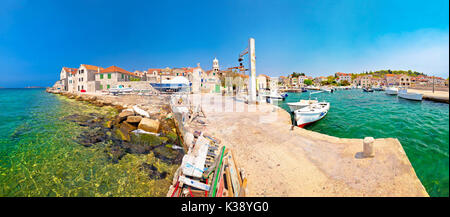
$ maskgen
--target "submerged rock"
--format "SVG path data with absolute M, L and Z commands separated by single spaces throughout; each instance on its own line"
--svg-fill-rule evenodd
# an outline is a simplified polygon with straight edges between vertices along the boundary
M 160 122 L 157 120 L 155 120 L 147 118 L 142 118 L 142 119 L 139 124 L 138 129 L 141 129 L 146 131 L 149 132 L 157 133 L 160 125 Z
M 164 146 L 160 146 L 155 148 L 153 151 L 154 152 L 156 157 L 163 160 L 164 161 L 170 163 L 179 163 L 181 162 L 182 154 L 183 154 L 182 150 L 176 149 L 172 149 L 171 145 L 166 145 Z
M 164 172 L 160 173 L 156 167 L 152 164 L 144 163 L 141 165 L 144 170 L 149 173 L 149 178 L 154 179 L 163 179 L 167 176 L 167 172 Z
M 135 135 L 137 134 L 131 134 L 131 142 L 137 144 L 141 144 L 153 147 L 161 145 L 163 142 L 163 140 L 159 137 L 155 135 L 149 134 L 141 134 Z

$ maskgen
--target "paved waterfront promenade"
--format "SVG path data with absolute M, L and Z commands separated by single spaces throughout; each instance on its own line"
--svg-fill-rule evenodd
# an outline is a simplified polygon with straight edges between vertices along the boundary
M 245 168 L 248 178 L 248 196 L 428 196 L 409 161 L 401 145 L 397 139 L 376 139 L 374 144 L 375 158 L 362 158 L 362 139 L 341 139 L 313 132 L 295 127 L 291 129 L 290 117 L 287 112 L 275 106 L 266 104 L 249 106 L 230 97 L 203 95 L 200 100 L 207 117 L 207 130 L 213 135 L 221 139 L 222 143 L 233 149 L 241 166 Z
M 430 90 L 409 89 L 408 89 L 408 92 L 416 93 L 420 93 L 423 94 L 423 99 L 440 102 L 449 103 L 449 92 L 445 91 L 435 91 L 434 93 Z

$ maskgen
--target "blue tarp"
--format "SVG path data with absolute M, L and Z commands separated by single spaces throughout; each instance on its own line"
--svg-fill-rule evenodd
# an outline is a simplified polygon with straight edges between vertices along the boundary
M 165 83 L 150 83 L 151 86 L 157 90 L 162 91 L 178 92 L 181 91 L 188 91 L 190 90 L 190 86 L 192 86 L 192 83 L 189 84 L 189 86 L 185 84 L 177 83 L 173 84 Z

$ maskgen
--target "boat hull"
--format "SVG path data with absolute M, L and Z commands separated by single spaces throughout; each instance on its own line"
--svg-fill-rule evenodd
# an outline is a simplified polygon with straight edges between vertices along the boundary
M 384 92 L 389 95 L 397 95 L 398 93 L 398 89 L 387 88 Z
M 409 93 L 398 93 L 398 97 L 405 99 L 419 101 L 421 101 L 423 97 L 421 94 Z
M 302 128 L 313 123 L 318 121 L 322 119 L 327 115 L 329 108 L 329 103 L 321 108 L 314 111 L 301 111 L 304 109 L 297 110 L 293 113 L 295 113 L 295 118 L 297 126 Z

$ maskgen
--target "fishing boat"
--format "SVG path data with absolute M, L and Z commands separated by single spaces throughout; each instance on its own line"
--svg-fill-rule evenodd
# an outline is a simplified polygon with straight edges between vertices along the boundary
M 379 86 L 377 87 L 376 87 L 371 88 L 375 91 L 383 91 L 383 88 Z
M 108 92 L 114 95 L 122 94 L 126 93 L 130 93 L 133 92 L 133 88 L 111 88 L 107 90 L 109 91 Z
M 423 95 L 418 93 L 408 93 L 406 87 L 401 87 L 400 89 L 399 87 L 398 93 L 398 97 L 405 99 L 420 101 L 422 100 Z
M 334 91 L 334 89 L 330 88 L 321 88 L 320 90 L 330 93 L 333 93 Z
M 308 106 L 294 111 L 295 117 L 296 122 L 297 126 L 302 128 L 310 124 L 318 121 L 325 117 L 330 107 L 330 103 L 326 102 L 322 102 L 318 103 L 312 104 Z
M 318 103 L 318 101 L 316 100 L 300 100 L 299 102 L 295 102 L 287 103 L 288 106 L 291 112 L 295 112 L 293 111 L 303 108 L 312 104 Z
M 301 92 L 307 92 L 307 89 L 303 87 L 302 89 L 301 87 Z
M 398 89 L 395 87 L 388 87 L 387 89 L 386 87 L 385 93 L 389 95 L 397 95 L 398 93 Z
M 260 96 L 266 99 L 266 100 L 269 104 L 272 100 L 273 101 L 285 100 L 285 99 L 287 96 L 287 94 L 279 94 L 278 91 L 274 90 L 273 90 L 268 93 L 266 92 L 261 93 Z
M 369 88 L 363 88 L 363 91 L 366 92 L 374 92 L 374 90 L 373 89 L 368 87 Z

